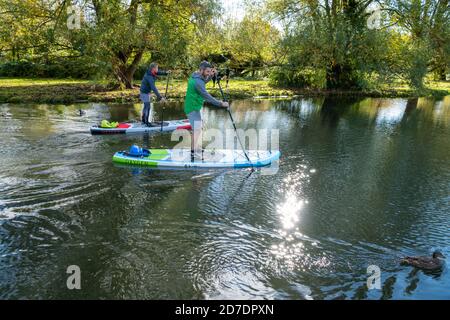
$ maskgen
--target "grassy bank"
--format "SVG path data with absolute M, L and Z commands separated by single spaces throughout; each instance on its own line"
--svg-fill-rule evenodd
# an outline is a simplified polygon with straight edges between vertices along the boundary
M 0 78 L 0 103 L 63 103 L 86 102 L 139 102 L 139 87 L 132 90 L 109 90 L 105 82 L 97 82 L 85 80 L 57 79 L 22 79 Z M 365 91 L 348 91 L 338 90 L 334 91 L 286 88 L 278 88 L 270 86 L 267 81 L 260 80 L 254 81 L 233 79 L 229 82 L 229 86 L 226 92 L 233 98 L 268 97 L 291 96 L 297 95 L 314 96 L 323 95 L 389 97 L 407 97 L 428 96 L 441 97 L 450 94 L 450 82 L 428 82 L 426 89 L 419 91 L 413 90 L 403 84 L 387 85 L 381 89 Z M 168 93 L 169 99 L 183 99 L 186 91 L 186 81 L 176 80 L 170 82 Z M 208 83 L 208 88 L 213 95 L 221 97 L 217 85 L 214 89 L 212 83 Z M 158 88 L 163 95 L 165 88 L 165 82 L 162 78 L 158 83 Z

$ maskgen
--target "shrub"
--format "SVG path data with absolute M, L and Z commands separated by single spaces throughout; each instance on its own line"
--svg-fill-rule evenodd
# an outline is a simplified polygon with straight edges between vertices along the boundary
M 271 71 L 269 81 L 270 85 L 302 88 L 325 88 L 325 71 L 318 70 L 314 70 L 309 68 L 301 69 L 283 67 L 279 67 Z
M 19 77 L 42 78 L 67 78 L 86 79 L 91 78 L 99 74 L 104 66 L 92 62 L 84 59 L 59 59 L 51 62 L 52 63 L 47 64 L 40 62 L 34 62 L 26 60 L 22 60 L 15 62 L 7 62 L 0 65 L 0 77 Z

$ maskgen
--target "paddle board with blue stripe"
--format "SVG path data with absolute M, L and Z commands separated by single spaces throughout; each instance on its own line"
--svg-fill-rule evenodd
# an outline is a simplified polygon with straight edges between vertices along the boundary
M 113 161 L 117 163 L 124 164 L 155 167 L 190 168 L 233 168 L 262 167 L 267 166 L 280 158 L 280 151 L 254 150 L 247 151 L 250 161 L 248 161 L 243 151 L 239 150 L 211 149 L 205 149 L 203 153 L 203 159 L 196 159 L 192 161 L 190 149 L 149 149 L 150 154 L 145 156 L 134 156 L 125 151 L 117 152 L 113 157 Z

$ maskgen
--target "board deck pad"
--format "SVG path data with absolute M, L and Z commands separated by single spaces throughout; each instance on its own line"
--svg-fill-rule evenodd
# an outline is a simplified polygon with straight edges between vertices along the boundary
M 126 123 L 131 126 L 127 128 L 102 128 L 98 126 L 92 126 L 90 129 L 91 134 L 95 135 L 106 134 L 104 135 L 119 134 L 132 134 L 147 133 L 166 132 L 183 129 L 190 130 L 191 128 L 188 118 L 182 120 L 174 120 L 164 121 L 162 127 L 160 121 L 152 122 L 150 126 L 147 126 L 141 123 Z
M 133 165 L 157 167 L 190 168 L 233 168 L 256 167 L 261 167 L 266 166 L 279 159 L 280 155 L 280 151 L 254 150 L 246 151 L 251 161 L 249 162 L 242 150 L 210 149 L 203 150 L 203 159 L 196 158 L 192 162 L 191 149 L 149 149 L 151 155 L 138 157 L 129 155 L 127 151 L 117 152 L 113 157 L 113 161 L 117 163 Z

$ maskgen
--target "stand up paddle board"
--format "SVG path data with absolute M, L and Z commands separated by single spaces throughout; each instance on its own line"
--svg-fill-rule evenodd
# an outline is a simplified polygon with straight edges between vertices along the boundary
M 144 149 L 134 146 L 128 151 L 123 151 L 115 153 L 113 157 L 113 162 L 123 164 L 156 167 L 189 168 L 235 168 L 258 167 L 268 166 L 273 162 L 279 159 L 280 155 L 280 151 L 254 150 L 247 151 L 250 163 L 242 150 L 209 149 L 203 150 L 203 159 L 198 158 L 192 159 L 190 149 Z
M 190 130 L 191 128 L 189 120 L 185 119 L 186 120 L 180 120 L 164 121 L 161 126 L 161 122 L 152 122 L 149 126 L 139 123 L 119 123 L 117 127 L 113 128 L 103 128 L 99 126 L 92 126 L 90 129 L 91 134 L 95 135 L 106 134 L 131 134 L 148 133 L 165 132 L 183 129 Z

